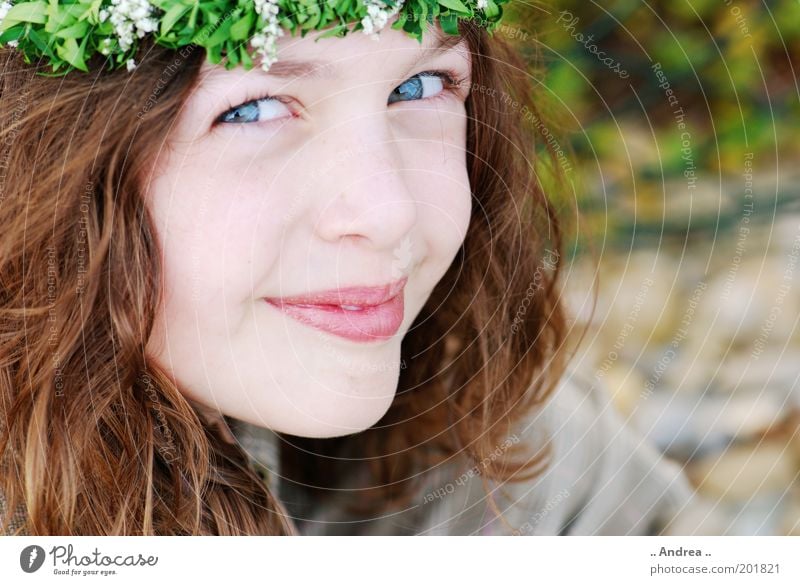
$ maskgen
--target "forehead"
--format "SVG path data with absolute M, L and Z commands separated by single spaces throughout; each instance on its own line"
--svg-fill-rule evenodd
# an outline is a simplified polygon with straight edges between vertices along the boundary
M 375 61 L 383 67 L 393 62 L 406 67 L 423 58 L 430 58 L 446 52 L 456 53 L 469 62 L 469 48 L 465 38 L 457 35 L 448 35 L 438 26 L 429 26 L 423 35 L 422 43 L 400 30 L 391 29 L 391 19 L 379 34 L 379 39 L 375 40 L 361 31 L 349 32 L 343 37 L 318 38 L 328 29 L 307 33 L 305 37 L 291 36 L 288 32 L 277 41 L 277 61 L 271 65 L 268 72 L 262 72 L 257 62 L 251 71 L 271 78 L 288 80 L 300 78 L 305 79 L 336 79 L 344 77 L 346 69 L 352 69 L 354 64 L 371 60 Z M 206 62 L 202 65 L 206 77 L 225 74 L 224 67 Z

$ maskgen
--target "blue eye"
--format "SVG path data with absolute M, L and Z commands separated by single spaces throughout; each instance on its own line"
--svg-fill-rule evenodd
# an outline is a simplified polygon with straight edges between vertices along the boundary
M 248 101 L 238 106 L 232 108 L 223 113 L 216 121 L 220 123 L 244 123 L 257 122 L 265 119 L 274 118 L 277 110 L 277 114 L 280 114 L 280 109 L 289 110 L 278 98 L 272 97 L 265 97 Z
M 460 80 L 456 80 L 453 73 L 442 71 L 431 71 L 417 74 L 405 81 L 392 91 L 388 99 L 388 104 L 405 101 L 417 101 L 423 99 L 434 100 L 446 96 L 449 89 L 460 87 Z M 291 112 L 285 104 L 284 98 L 269 96 L 265 96 L 255 99 L 251 99 L 235 107 L 231 107 L 215 119 L 214 125 L 221 124 L 242 124 L 260 122 L 269 123 L 293 118 Z
M 445 81 L 452 81 L 448 74 L 441 72 L 425 72 L 416 75 L 408 79 L 399 86 L 390 94 L 388 102 L 389 104 L 400 101 L 411 101 L 424 98 L 422 97 L 426 90 L 429 92 L 435 90 L 437 86 L 441 86 L 441 90 L 445 89 Z

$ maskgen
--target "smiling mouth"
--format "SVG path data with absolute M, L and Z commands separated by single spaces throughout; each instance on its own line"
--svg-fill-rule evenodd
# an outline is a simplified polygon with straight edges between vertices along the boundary
M 310 327 L 361 343 L 382 341 L 393 337 L 401 326 L 404 316 L 404 287 L 408 278 L 404 278 L 396 282 L 382 287 L 351 287 L 298 296 L 277 298 L 266 298 L 267 303 L 275 307 L 284 314 Z

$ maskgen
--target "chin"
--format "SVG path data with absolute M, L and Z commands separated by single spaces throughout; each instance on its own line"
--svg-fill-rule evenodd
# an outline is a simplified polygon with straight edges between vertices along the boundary
M 367 400 L 348 398 L 344 398 L 317 415 L 305 413 L 293 419 L 284 419 L 280 425 L 270 427 L 275 431 L 301 437 L 316 438 L 334 438 L 359 433 L 371 427 L 379 421 L 391 407 L 395 396 L 394 392 L 389 396 Z
M 366 404 L 361 400 L 353 402 L 346 400 L 337 408 L 337 414 L 341 415 L 338 420 L 332 421 L 328 420 L 324 422 L 320 421 L 308 420 L 302 435 L 296 432 L 292 434 L 314 438 L 334 438 L 359 433 L 373 426 L 388 412 L 394 399 L 394 394 L 386 400 L 371 400 Z M 330 415 L 326 418 L 331 419 Z

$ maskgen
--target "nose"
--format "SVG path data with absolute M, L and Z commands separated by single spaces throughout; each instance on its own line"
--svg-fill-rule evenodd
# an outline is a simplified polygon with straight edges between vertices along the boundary
M 411 231 L 417 220 L 417 206 L 406 180 L 400 148 L 388 129 L 377 128 L 376 116 L 367 116 L 348 124 L 348 128 L 340 127 L 336 133 L 337 138 L 326 145 L 325 158 L 336 157 L 338 162 L 329 174 L 329 187 L 323 187 L 319 203 L 316 232 L 323 240 L 337 243 L 350 240 L 379 249 L 393 249 Z

